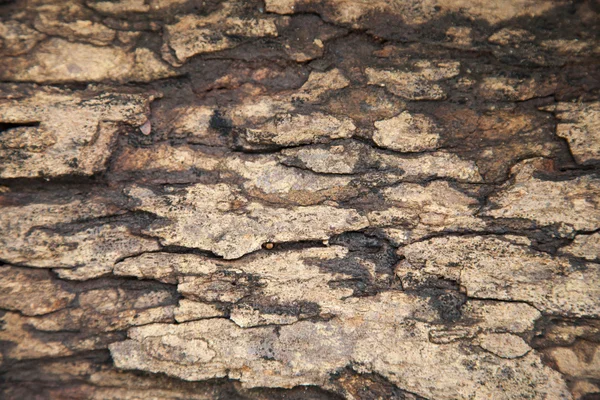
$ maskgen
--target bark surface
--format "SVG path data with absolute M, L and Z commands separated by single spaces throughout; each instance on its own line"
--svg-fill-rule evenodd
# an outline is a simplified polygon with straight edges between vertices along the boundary
M 600 394 L 600 8 L 596 1 L 536 0 L 270 0 L 262 1 L 169 0 L 0 0 L 0 398 L 12 399 L 596 399 Z

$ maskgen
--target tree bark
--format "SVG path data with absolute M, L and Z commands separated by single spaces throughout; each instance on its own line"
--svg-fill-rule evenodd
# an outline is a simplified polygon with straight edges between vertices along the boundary
M 526 399 L 591 399 L 600 397 L 600 35 L 600 8 L 595 1 L 529 0 L 470 1 L 462 0 L 326 0 L 207 1 L 193 0 L 2 0 L 0 10 L 0 397 L 8 399 Z

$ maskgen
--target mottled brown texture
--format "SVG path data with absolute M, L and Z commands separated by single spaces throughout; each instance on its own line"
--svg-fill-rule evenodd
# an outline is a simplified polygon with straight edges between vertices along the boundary
M 0 399 L 352 399 L 476 399 L 591 400 L 600 395 L 600 5 L 592 0 L 372 0 L 0 0 Z

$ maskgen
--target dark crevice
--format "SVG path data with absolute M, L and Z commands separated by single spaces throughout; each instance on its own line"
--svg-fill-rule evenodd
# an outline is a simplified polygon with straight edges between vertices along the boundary
M 0 122 L 0 134 L 7 132 L 13 129 L 20 128 L 26 128 L 37 127 L 41 126 L 39 121 L 34 121 L 36 122 L 22 122 L 16 123 Z

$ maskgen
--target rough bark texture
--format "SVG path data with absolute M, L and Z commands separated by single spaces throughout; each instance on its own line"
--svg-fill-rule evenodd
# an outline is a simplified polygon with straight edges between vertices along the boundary
M 595 399 L 600 393 L 600 7 L 595 1 L 531 0 L 270 0 L 262 1 L 162 0 L 1 0 L 0 17 L 0 398 L 18 399 Z

